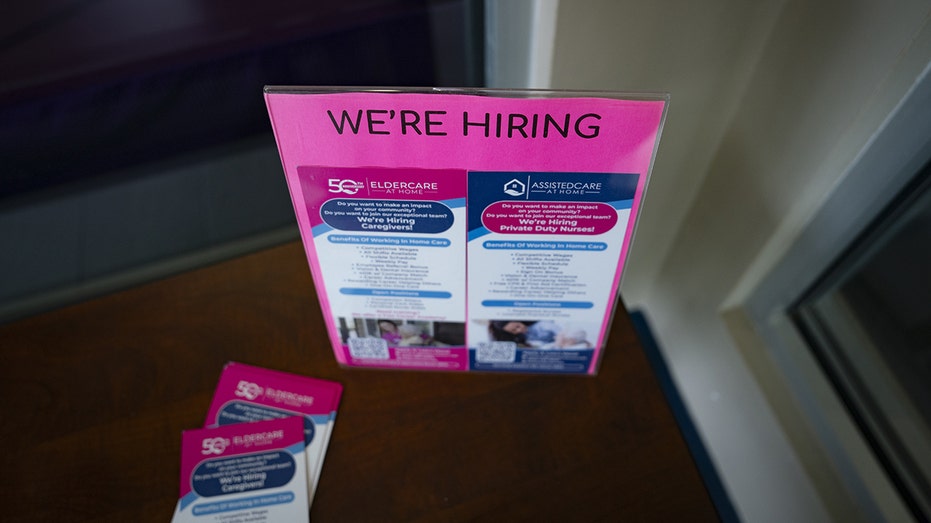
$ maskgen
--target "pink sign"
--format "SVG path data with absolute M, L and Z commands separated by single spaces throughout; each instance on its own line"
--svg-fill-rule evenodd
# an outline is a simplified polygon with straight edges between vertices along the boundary
M 532 91 L 266 88 L 266 101 L 334 354 L 341 365 L 425 370 L 594 374 L 601 356 L 665 115 L 667 96 Z

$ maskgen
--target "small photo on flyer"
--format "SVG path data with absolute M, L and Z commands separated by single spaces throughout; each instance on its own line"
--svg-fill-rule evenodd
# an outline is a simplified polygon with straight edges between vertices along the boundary
M 375 318 L 365 319 L 339 318 L 338 321 L 342 342 L 348 344 L 351 338 L 365 338 L 383 340 L 388 347 L 460 347 L 465 345 L 465 324 L 461 322 L 434 322 L 415 320 L 406 320 L 395 318 Z
M 558 321 L 550 320 L 524 320 L 504 319 L 502 320 L 477 320 L 473 321 L 475 337 L 474 345 L 485 342 L 513 342 L 517 347 L 529 349 L 556 350 L 593 349 L 595 345 L 593 340 L 601 326 L 591 323 Z

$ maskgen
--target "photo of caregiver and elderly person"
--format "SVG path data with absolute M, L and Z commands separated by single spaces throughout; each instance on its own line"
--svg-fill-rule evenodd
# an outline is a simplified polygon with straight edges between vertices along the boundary
M 464 346 L 465 340 L 465 324 L 460 322 L 431 322 L 425 321 L 379 318 L 341 318 L 337 320 L 343 343 L 347 343 L 348 338 L 376 338 L 384 340 L 389 347 L 435 347 Z
M 588 338 L 588 333 L 595 330 L 590 326 L 585 326 L 548 320 L 492 320 L 478 323 L 487 323 L 488 341 L 510 341 L 515 343 L 521 348 L 562 350 L 571 349 L 593 349 L 593 344 Z
M 382 319 L 377 322 L 381 338 L 387 341 L 390 346 L 425 346 L 431 344 L 432 337 L 425 332 L 426 328 L 412 323 L 399 323 L 393 320 Z

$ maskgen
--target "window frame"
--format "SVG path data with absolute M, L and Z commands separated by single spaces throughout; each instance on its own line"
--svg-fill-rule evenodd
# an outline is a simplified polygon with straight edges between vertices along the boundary
M 917 507 L 909 497 L 890 487 L 885 470 L 857 425 L 854 416 L 836 414 L 848 409 L 807 344 L 805 337 L 791 317 L 792 308 L 912 180 L 931 159 L 931 64 L 927 64 L 913 85 L 866 145 L 835 188 L 776 265 L 759 282 L 737 308 L 752 328 L 774 364 L 789 385 L 793 399 L 851 496 L 861 501 L 869 519 L 880 520 L 903 501 L 915 518 L 925 509 Z

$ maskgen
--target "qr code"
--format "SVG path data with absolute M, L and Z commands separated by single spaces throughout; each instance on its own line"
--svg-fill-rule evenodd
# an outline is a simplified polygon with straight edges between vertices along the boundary
M 516 356 L 516 343 L 509 341 L 497 341 L 488 343 L 479 343 L 476 352 L 476 361 L 484 363 L 511 363 L 515 362 Z
M 349 338 L 348 341 L 350 354 L 353 358 L 368 359 L 380 359 L 385 360 L 389 359 L 389 354 L 387 341 L 383 339 L 371 338 Z

